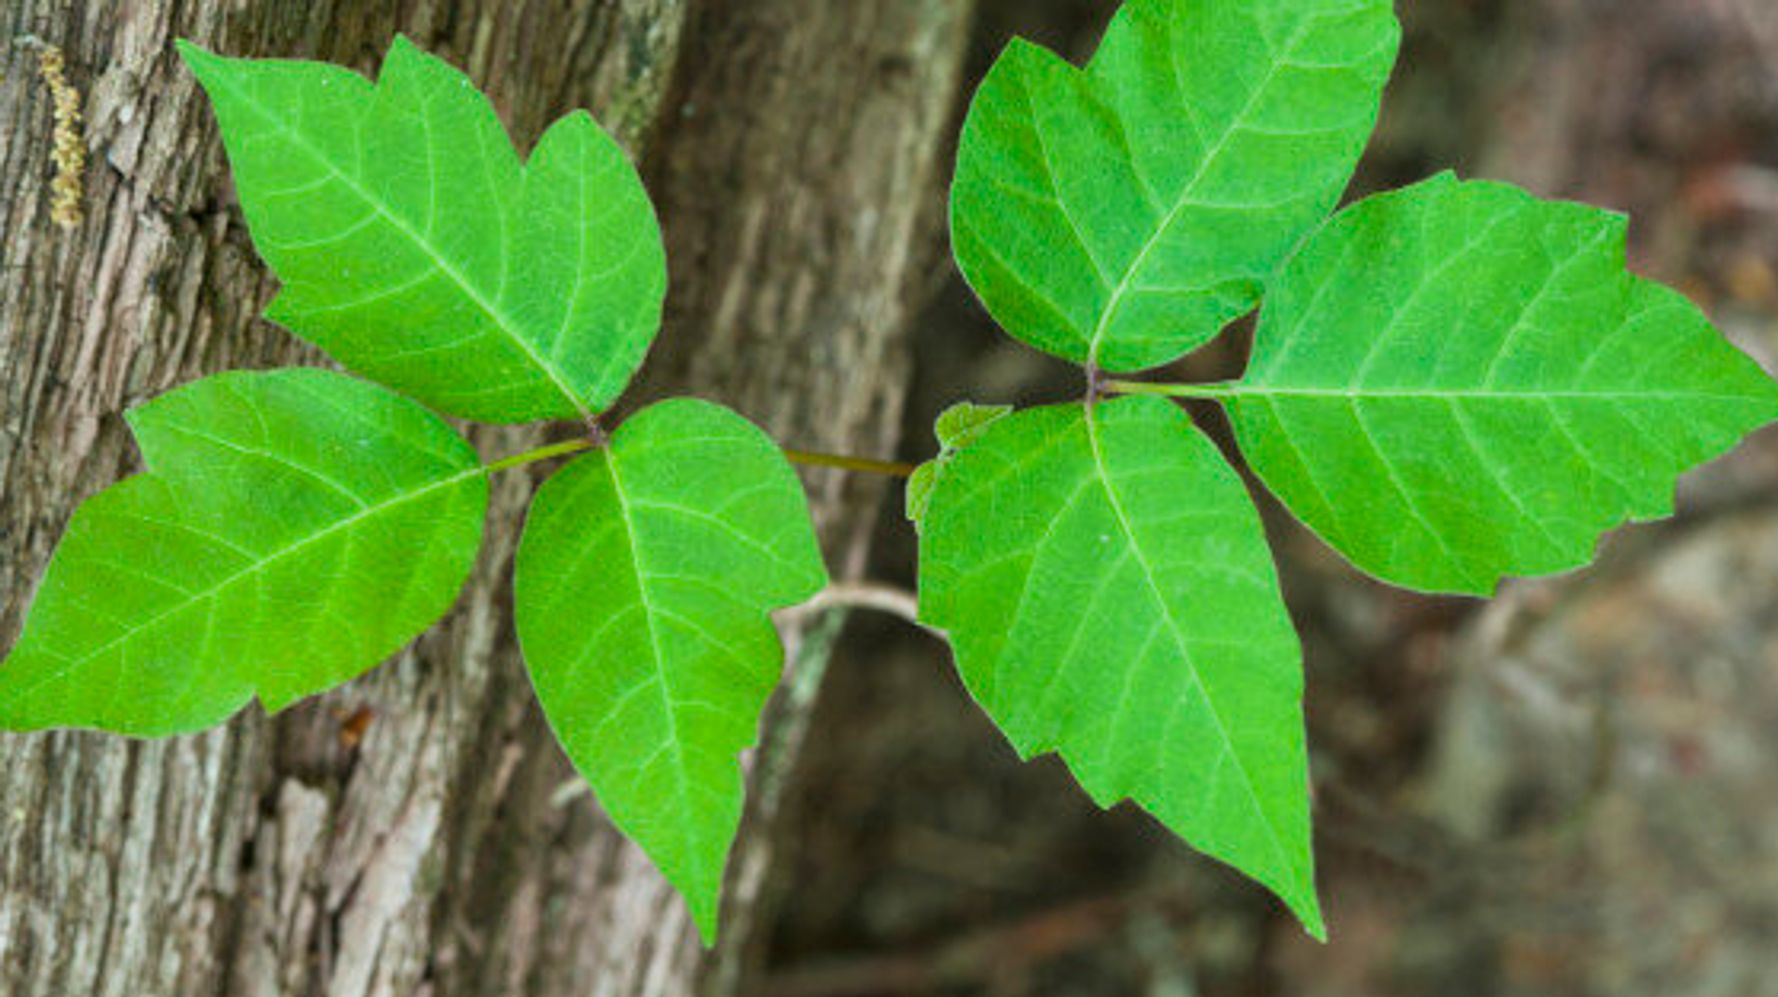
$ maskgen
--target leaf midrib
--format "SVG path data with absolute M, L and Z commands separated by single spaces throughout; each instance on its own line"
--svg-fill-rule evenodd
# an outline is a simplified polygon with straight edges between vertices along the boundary
M 1286 398 L 1290 397 L 1430 401 L 1441 403 L 1465 399 L 1540 403 L 1547 401 L 1708 401 L 1760 404 L 1763 400 L 1755 396 L 1671 390 L 1649 391 L 1645 390 L 1585 391 L 1575 389 L 1506 391 L 1494 389 L 1464 389 L 1442 390 L 1412 389 L 1371 389 L 1360 387 L 1286 387 L 1255 383 L 1228 385 L 1223 394 L 1236 399 L 1243 397 Z
M 1301 24 L 1284 45 L 1266 74 L 1205 155 L 1198 168 L 1182 187 L 1173 207 L 1155 228 L 1114 289 L 1088 342 L 1088 363 L 1096 366 L 1104 337 L 1125 296 L 1129 294 L 1136 276 L 1144 269 L 1148 258 L 1187 207 L 1197 203 L 1194 199 L 1197 189 L 1217 163 L 1242 125 L 1280 73 L 1314 21 L 1310 19 Z
M 465 274 L 435 249 L 428 239 L 395 213 L 331 156 L 245 90 L 236 86 L 225 73 L 214 76 L 219 84 L 250 106 L 291 140 L 322 164 L 364 202 L 405 236 L 470 298 L 508 339 L 521 350 L 528 360 L 548 377 L 552 385 L 572 406 L 582 418 L 590 418 L 593 414 L 559 372 L 521 333 L 515 322 L 480 290 Z M 504 255 L 511 252 L 511 246 L 503 242 L 500 249 Z
M 1203 698 L 1225 752 L 1239 770 L 1241 786 L 1267 834 L 1276 855 L 1293 877 L 1300 877 L 1301 871 L 1282 842 L 1268 812 L 1259 800 L 1254 781 L 1245 761 L 1236 747 L 1214 698 L 1202 678 L 1189 645 L 1157 580 L 1156 574 L 1136 536 L 1132 522 L 1112 482 L 1100 442 L 1097 415 L 1090 404 L 1085 411 L 1087 434 L 1096 473 L 1104 489 L 1110 505 L 1170 633 L 1186 665 L 1185 670 Z M 1300 887 L 1300 882 L 1291 882 L 1292 894 Z
M 690 774 L 686 765 L 684 747 L 678 729 L 678 718 L 668 679 L 668 674 L 655 618 L 657 611 L 650 598 L 648 578 L 644 570 L 640 541 L 630 503 L 619 472 L 617 451 L 614 445 L 604 455 L 604 463 L 617 501 L 637 587 L 637 596 L 649 639 L 651 664 L 655 670 L 652 683 L 658 690 L 663 714 L 667 724 L 668 742 L 673 756 L 678 795 L 682 805 L 690 808 Z M 698 864 L 697 877 L 702 884 L 708 871 L 702 867 L 699 849 L 689 849 L 692 863 Z
M 77 658 L 67 659 L 67 664 L 14 692 L 14 697 L 22 697 L 51 682 L 59 680 L 117 646 L 204 601 L 213 597 L 246 577 L 262 572 L 272 565 L 344 530 L 397 507 L 484 473 L 481 467 L 477 466 L 375 505 L 365 507 L 357 512 L 241 568 L 203 590 L 191 593 L 170 607 Z

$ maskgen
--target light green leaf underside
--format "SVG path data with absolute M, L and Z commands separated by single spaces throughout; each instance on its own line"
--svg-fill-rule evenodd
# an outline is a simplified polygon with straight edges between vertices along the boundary
M 685 898 L 705 940 L 714 940 L 725 862 L 741 817 L 743 783 L 737 755 L 757 741 L 760 713 L 782 670 L 783 652 L 768 612 L 809 599 L 827 583 L 801 483 L 774 443 L 745 419 L 710 403 L 678 399 L 651 407 L 624 423 L 608 448 L 576 460 L 543 485 L 527 521 L 517 560 L 515 616 L 524 656 L 550 725 L 614 822 L 644 850 Z
M 1082 73 L 1042 48 L 1017 40 L 1002 55 L 976 94 L 964 128 L 951 207 L 953 241 L 960 268 L 997 321 L 1016 339 L 1065 359 L 1123 373 L 1159 366 L 1193 350 L 1258 303 L 1263 283 L 1306 232 L 1323 220 L 1347 184 L 1376 121 L 1381 94 L 1399 45 L 1399 28 L 1388 0 L 1130 0 L 1114 19 L 1089 67 Z
M 1625 271 L 1625 219 L 1581 204 L 1543 202 L 1505 184 L 1459 181 L 1447 174 L 1402 191 L 1369 199 L 1342 213 L 1292 261 L 1268 296 L 1249 371 L 1230 403 L 1241 446 L 1259 474 L 1296 514 L 1359 567 L 1393 583 L 1430 591 L 1489 594 L 1503 576 L 1547 574 L 1587 563 L 1601 533 L 1625 522 L 1671 515 L 1676 477 L 1732 448 L 1746 433 L 1778 417 L 1778 386 L 1714 330 L 1698 309 L 1678 293 Z
M 138 736 L 162 736 L 201 730 L 227 718 L 257 695 L 271 712 L 356 677 L 400 649 L 449 609 L 478 555 L 488 488 L 475 452 L 442 421 L 406 399 L 366 383 L 317 369 L 223 374 L 177 389 L 129 414 L 150 471 L 106 490 L 78 509 L 48 568 L 18 644 L 0 668 L 0 729 L 85 727 Z
M 940 453 L 914 470 L 906 485 L 905 517 L 918 529 L 927 507 L 931 493 L 949 461 L 957 452 L 973 443 L 993 424 L 1013 412 L 1013 407 L 1002 405 L 981 405 L 962 401 L 946 409 L 935 422 L 935 435 L 940 445 Z
M 948 408 L 936 419 L 934 432 L 942 450 L 948 453 L 954 453 L 967 447 L 977 440 L 994 424 L 1014 411 L 1010 405 L 981 405 L 963 401 Z
M 1323 930 L 1312 876 L 1299 643 L 1285 610 L 1259 518 L 1237 475 L 1180 409 L 1158 398 L 1125 398 L 1086 409 L 1077 405 L 1038 409 L 1007 417 L 951 462 L 932 496 L 920 545 L 921 620 L 948 631 L 965 683 L 1023 756 L 1058 750 L 1085 789 L 1103 806 L 1131 797 L 1199 850 L 1230 864 L 1278 893 L 1317 937 Z
M 905 485 L 904 517 L 919 530 L 929 505 L 931 493 L 935 487 L 943 465 L 942 457 L 917 466 Z
M 211 97 L 231 160 L 235 183 L 257 247 L 284 285 L 267 315 L 326 350 L 348 367 L 456 416 L 503 423 L 584 416 L 607 407 L 627 385 L 658 329 L 665 287 L 664 251 L 651 203 L 623 152 L 584 111 L 565 117 L 546 132 L 527 165 L 522 164 L 491 105 L 463 74 L 398 37 L 375 85 L 344 68 L 309 62 L 230 60 L 182 43 L 180 51 Z

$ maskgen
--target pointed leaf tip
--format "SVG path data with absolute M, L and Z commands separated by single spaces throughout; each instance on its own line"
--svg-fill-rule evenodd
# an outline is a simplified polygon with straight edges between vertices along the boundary
M 1326 0 L 1131 0 L 1117 13 L 1089 67 L 1080 71 L 1041 47 L 1014 40 L 974 95 L 961 138 L 950 215 L 958 266 L 997 322 L 1013 337 L 1061 358 L 1122 374 L 1162 365 L 1198 347 L 1257 304 L 1264 282 L 1305 234 L 1323 221 L 1346 186 L 1376 121 L 1382 91 L 1393 65 L 1401 31 L 1389 4 Z
M 522 650 L 546 716 L 562 745 L 613 821 L 640 846 L 684 898 L 707 945 L 715 940 L 724 870 L 741 817 L 743 784 L 738 755 L 758 740 L 759 715 L 783 670 L 783 650 L 768 613 L 811 598 L 827 581 L 801 483 L 774 443 L 745 419 L 710 403 L 681 400 L 657 404 L 625 422 L 605 450 L 587 454 L 559 472 L 541 488 L 525 527 L 515 574 L 515 614 Z
M 222 374 L 178 389 L 128 414 L 149 469 L 102 492 L 78 509 L 41 582 L 18 644 L 0 667 L 0 727 L 14 731 L 80 726 L 147 738 L 201 730 L 228 717 L 256 695 L 273 711 L 344 682 L 375 666 L 432 624 L 453 603 L 478 553 L 488 488 L 475 452 L 442 421 L 411 402 L 368 384 L 318 369 Z
M 1551 574 L 1591 561 L 1601 534 L 1620 525 L 1671 515 L 1678 476 L 1734 447 L 1745 434 L 1778 418 L 1778 385 L 1715 330 L 1699 309 L 1676 292 L 1625 269 L 1626 217 L 1582 204 L 1542 201 L 1504 184 L 1445 176 L 1366 200 L 1341 213 L 1307 243 L 1277 278 L 1262 314 L 1249 371 L 1233 393 L 1230 410 L 1240 445 L 1259 475 L 1303 521 L 1360 568 L 1390 582 L 1427 591 L 1488 595 L 1504 577 Z
M 950 461 L 931 494 L 920 542 L 921 620 L 948 632 L 965 684 L 1023 757 L 1055 749 L 1091 797 L 1103 806 L 1131 798 L 1194 847 L 1268 886 L 1317 936 L 1324 932 L 1315 891 L 1311 846 L 1300 646 L 1284 605 L 1259 518 L 1238 476 L 1179 408 L 1159 398 L 1135 398 L 1037 409 L 1006 416 Z
M 374 84 L 343 68 L 310 62 L 229 60 L 180 48 L 214 104 L 254 243 L 284 284 L 267 315 L 325 350 L 345 365 L 455 416 L 504 423 L 585 417 L 610 405 L 629 382 L 658 330 L 667 279 L 659 226 L 640 179 L 620 148 L 600 128 L 529 167 L 521 163 L 492 106 L 462 73 L 398 35 Z

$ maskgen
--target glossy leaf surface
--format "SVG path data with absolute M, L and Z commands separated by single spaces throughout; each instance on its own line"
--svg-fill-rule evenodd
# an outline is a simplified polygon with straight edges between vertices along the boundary
M 329 371 L 295 370 L 222 374 L 181 388 L 129 413 L 149 471 L 106 490 L 78 509 L 46 573 L 18 644 L 0 668 L 0 729 L 88 727 L 142 737 L 204 730 L 257 697 L 273 712 L 353 678 L 393 654 L 447 612 L 478 556 L 488 485 L 475 451 L 443 422 L 414 403 L 379 388 Z
M 644 850 L 685 898 L 704 937 L 714 940 L 725 863 L 741 817 L 743 784 L 738 755 L 757 740 L 760 714 L 783 669 L 783 652 L 769 612 L 810 599 L 827 581 L 800 481 L 773 442 L 743 418 L 710 403 L 678 399 L 653 406 L 624 423 L 607 448 L 575 460 L 543 485 L 528 520 L 518 556 L 515 613 L 522 649 L 545 713 L 568 754 L 614 822 Z
M 1394 583 L 1423 590 L 1488 594 L 1503 576 L 1551 574 L 1590 561 L 1601 533 L 1625 522 L 1670 516 L 1678 475 L 1727 451 L 1751 430 L 1778 418 L 1778 388 L 1753 361 L 1729 344 L 1684 296 L 1625 270 L 1626 219 L 1589 206 L 1542 201 L 1502 183 L 1459 182 L 1448 174 L 1401 191 L 1372 198 L 1342 213 L 1294 258 L 1267 299 L 1249 371 L 1230 402 L 1238 438 L 1253 467 L 1301 519 L 1361 568 Z
M 933 494 L 921 540 L 920 606 L 923 621 L 948 631 L 966 685 L 1024 757 L 1056 750 L 1100 806 L 1131 798 L 1194 846 L 1264 883 L 1287 902 L 1313 934 L 1323 933 L 1313 879 L 1303 725 L 1301 656 L 1257 514 L 1238 476 L 1178 407 L 1156 398 L 1126 398 L 1088 408 L 1072 405 L 1025 411 L 1001 420 L 951 461 Z
M 1200 345 L 1257 304 L 1263 283 L 1304 234 L 1323 220 L 1345 187 L 1373 128 L 1400 37 L 1389 0 L 1130 0 L 1115 17 L 1088 69 L 1079 72 L 1051 52 L 1021 40 L 1010 44 L 976 94 L 963 132 L 951 209 L 953 240 L 961 270 L 999 323 L 1015 338 L 1065 359 L 1123 373 L 1165 364 Z
M 584 111 L 561 119 L 541 139 L 528 164 L 521 162 L 491 105 L 460 72 L 398 37 L 375 84 L 345 69 L 315 62 L 228 60 L 183 43 L 180 51 L 211 97 L 230 156 L 235 184 L 257 247 L 284 285 L 267 314 L 353 369 L 453 415 L 500 423 L 583 417 L 604 408 L 626 387 L 658 329 L 665 284 L 664 250 L 652 206 L 624 153 Z

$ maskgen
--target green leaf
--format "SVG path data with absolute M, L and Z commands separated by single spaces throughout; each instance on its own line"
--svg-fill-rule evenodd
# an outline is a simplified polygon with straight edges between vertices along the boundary
M 1239 478 L 1181 410 L 1160 398 L 1127 398 L 1086 408 L 1074 405 L 1032 410 L 1004 419 L 952 461 L 932 497 L 920 546 L 920 600 L 922 621 L 948 632 L 968 688 L 1025 758 L 1056 749 L 1091 796 L 1102 806 L 1131 797 L 1195 847 L 1238 868 L 1278 893 L 1318 938 L 1324 933 L 1313 882 L 1299 644 L 1285 609 L 1259 518 Z
M 1298 516 L 1359 567 L 1391 582 L 1423 590 L 1487 594 L 1503 576 L 1548 574 L 1587 563 L 1601 533 L 1622 523 L 1671 515 L 1678 475 L 1729 450 L 1747 432 L 1778 417 L 1778 385 L 1716 332 L 1697 308 L 1676 292 L 1625 271 L 1626 219 L 1582 204 L 1542 202 L 1510 186 L 1443 177 L 1368 200 L 1340 214 L 1293 259 L 1267 298 L 1249 371 L 1230 401 L 1239 442 L 1258 473 Z
M 1081 73 L 1043 48 L 1015 40 L 978 90 L 963 130 L 951 209 L 953 240 L 962 272 L 999 323 L 1014 337 L 1061 358 L 1121 373 L 1162 365 L 1199 346 L 1258 303 L 1264 281 L 1307 232 L 1326 217 L 1348 182 L 1373 127 L 1401 34 L 1388 0 L 1130 0 L 1113 21 L 1088 69 Z
M 457 416 L 502 423 L 585 416 L 609 405 L 630 381 L 658 329 L 666 280 L 661 235 L 647 195 L 621 149 L 583 111 L 564 118 L 544 134 L 528 164 L 522 164 L 492 107 L 463 74 L 398 37 L 375 85 L 345 69 L 320 63 L 224 59 L 182 42 L 180 51 L 213 100 L 255 243 L 284 285 L 267 315 L 324 349 L 348 367 Z
M 904 516 L 919 531 L 930 503 L 930 498 L 942 471 L 945 462 L 942 457 L 919 465 L 910 476 L 905 486 Z
M 545 713 L 570 758 L 589 782 L 612 820 L 642 848 L 684 897 L 706 941 L 714 940 L 725 862 L 742 814 L 743 781 L 737 755 L 757 741 L 760 712 L 782 673 L 783 653 L 768 611 L 808 600 L 827 583 L 801 483 L 774 443 L 745 419 L 710 403 L 678 399 L 653 406 L 623 424 L 607 448 L 577 459 L 542 486 L 529 517 L 517 559 L 515 615 L 522 649 Z
M 941 446 L 941 453 L 916 468 L 906 484 L 905 517 L 919 530 L 931 494 L 949 461 L 956 453 L 970 445 L 995 423 L 1013 412 L 1012 406 L 997 405 L 987 406 L 962 401 L 950 407 L 939 416 L 935 424 L 935 434 Z
M 487 482 L 474 451 L 443 422 L 414 403 L 372 385 L 324 370 L 223 374 L 182 387 L 130 413 L 129 419 L 150 470 L 102 492 L 77 510 L 40 586 L 23 634 L 0 670 L 0 729 L 89 727 L 138 736 L 163 736 L 209 728 L 258 696 L 270 712 L 354 678 L 397 651 L 448 611 L 478 555 L 487 500 Z
M 1009 415 L 1015 410 L 1009 405 L 983 405 L 967 402 L 961 402 L 950 407 L 939 416 L 935 424 L 935 435 L 945 453 L 954 453 L 968 447 L 977 440 L 996 422 Z

